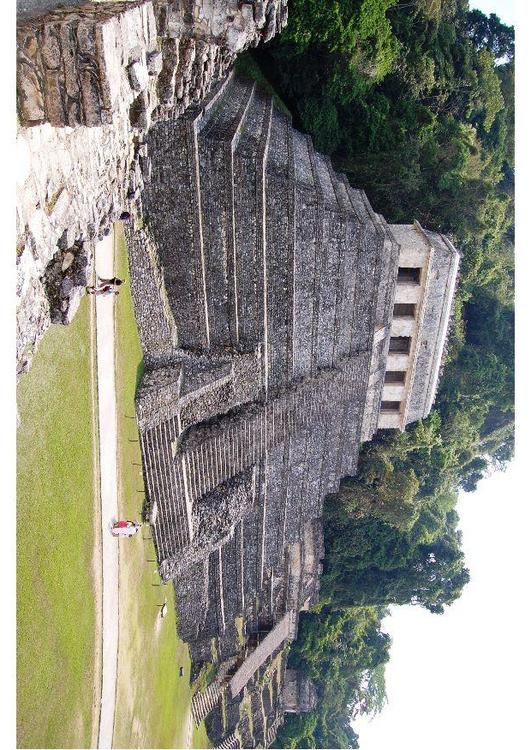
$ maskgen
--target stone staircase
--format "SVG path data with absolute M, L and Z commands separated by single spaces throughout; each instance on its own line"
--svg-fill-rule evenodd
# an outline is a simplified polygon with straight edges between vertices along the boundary
M 329 159 L 315 152 L 311 138 L 293 130 L 289 118 L 275 109 L 271 98 L 250 82 L 230 75 L 203 104 L 177 120 L 158 123 L 150 132 L 148 146 L 153 165 L 152 178 L 144 194 L 145 222 L 133 251 L 150 255 L 139 266 L 152 274 L 145 287 L 149 300 L 142 302 L 142 278 L 132 286 L 136 304 L 160 307 L 154 328 L 147 329 L 148 314 L 139 316 L 142 340 L 152 372 L 182 368 L 178 388 L 171 383 L 160 390 L 160 408 L 156 402 L 156 388 L 137 399 L 146 485 L 150 502 L 157 510 L 153 517 L 154 537 L 162 580 L 175 579 L 176 605 L 183 614 L 180 626 L 183 637 L 192 639 L 197 658 L 209 658 L 213 638 L 221 663 L 243 650 L 242 636 L 279 623 L 288 610 L 315 600 L 321 547 L 305 536 L 321 516 L 325 495 L 337 491 L 342 477 L 355 474 L 360 443 L 373 431 L 383 379 L 381 363 L 389 333 L 398 250 L 384 221 L 373 211 L 364 193 L 351 187 L 344 175 L 336 174 Z M 219 696 L 213 691 L 195 697 L 194 716 L 207 716 Z M 247 487 L 240 509 L 228 508 L 236 486 Z M 240 689 L 263 666 L 252 665 L 240 678 Z M 263 741 L 269 745 L 278 727 L 271 725 Z M 221 737 L 219 711 L 215 723 L 214 737 Z M 289 560 L 299 560 L 299 570 L 289 569 Z M 235 625 L 243 616 L 246 629 Z
M 219 748 L 221 750 L 230 750 L 240 748 L 240 741 L 237 735 L 234 733 L 225 738 L 220 744 L 216 745 L 216 748 Z
M 199 692 L 192 697 L 191 708 L 193 719 L 197 727 L 203 721 L 217 703 L 221 694 L 221 688 L 217 683 L 213 683 L 207 687 L 205 691 Z
M 279 714 L 275 720 L 267 729 L 265 740 L 265 747 L 269 747 L 275 739 L 279 728 L 284 722 L 284 714 Z

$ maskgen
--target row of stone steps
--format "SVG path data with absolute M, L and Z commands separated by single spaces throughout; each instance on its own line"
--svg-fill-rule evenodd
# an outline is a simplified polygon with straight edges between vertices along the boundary
M 197 727 L 202 722 L 214 707 L 220 698 L 221 692 L 220 686 L 214 682 L 207 687 L 205 691 L 195 693 L 192 698 L 191 705 L 192 717 Z
M 161 249 L 171 304 L 178 322 L 182 345 L 197 349 L 265 342 L 266 384 L 273 394 L 295 376 L 308 372 L 308 330 L 293 330 L 293 295 L 304 296 L 309 306 L 308 315 L 297 315 L 296 325 L 307 325 L 313 319 L 311 351 L 315 367 L 332 365 L 336 357 L 346 354 L 343 308 L 353 300 L 355 275 L 347 271 L 354 266 L 358 248 L 350 244 L 360 220 L 348 202 L 347 188 L 331 168 L 328 160 L 314 152 L 310 139 L 293 132 L 288 118 L 276 111 L 252 83 L 231 78 L 223 94 L 201 117 L 187 114 L 177 126 L 181 136 L 174 139 L 175 182 L 180 186 L 179 194 L 171 197 L 173 210 L 146 199 L 146 210 L 163 211 L 174 228 L 175 243 Z M 313 269 L 307 251 L 312 236 L 314 248 Z M 371 293 L 363 294 L 364 282 L 357 295 L 371 300 Z M 172 133 L 164 133 L 164 140 L 171 140 Z M 360 318 L 360 328 L 365 329 L 365 318 Z M 152 193 L 157 194 L 155 178 Z
M 157 552 L 160 560 L 166 558 L 177 547 L 182 548 L 190 543 L 190 529 L 183 473 L 179 462 L 174 460 L 172 443 L 178 438 L 178 429 L 177 418 L 172 418 L 140 434 L 147 491 L 152 508 L 156 503 L 157 515 L 153 522 Z
M 257 582 L 262 581 L 264 568 L 273 568 L 281 563 L 285 538 L 295 542 L 301 522 L 321 514 L 323 496 L 336 489 L 345 461 L 356 449 L 363 410 L 363 381 L 366 375 L 367 356 L 346 360 L 343 370 L 332 371 L 269 403 L 260 409 L 246 412 L 216 433 L 215 427 L 205 436 L 193 435 L 183 450 L 176 448 L 179 436 L 178 417 L 173 418 L 141 433 L 147 489 L 152 506 L 156 504 L 157 514 L 153 523 L 159 561 L 169 558 L 187 547 L 191 540 L 191 508 L 194 502 L 227 480 L 263 460 L 266 469 L 258 503 L 265 510 L 261 521 L 263 538 L 259 545 L 259 558 L 253 563 Z M 245 607 L 242 595 L 240 605 Z
M 216 745 L 216 748 L 219 748 L 219 750 L 231 750 L 235 749 L 240 748 L 240 741 L 237 735 L 234 733 L 225 738 L 220 744 Z
M 284 722 L 284 714 L 280 713 L 271 725 L 267 729 L 266 734 L 264 740 L 264 747 L 268 748 L 272 744 L 276 737 L 277 732 L 280 727 Z

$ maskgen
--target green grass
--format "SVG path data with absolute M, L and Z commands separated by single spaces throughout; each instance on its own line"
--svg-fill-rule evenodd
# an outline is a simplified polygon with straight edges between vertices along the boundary
M 95 516 L 91 379 L 92 364 L 89 302 L 85 297 L 72 324 L 68 327 L 52 326 L 42 340 L 29 372 L 21 379 L 17 391 L 20 424 L 17 433 L 17 741 L 18 747 L 90 747 L 94 690 L 95 627 L 96 619 L 93 571 L 93 556 L 95 544 Z
M 120 541 L 120 635 L 114 748 L 175 748 L 184 747 L 188 714 L 192 693 L 190 685 L 190 662 L 188 646 L 177 638 L 173 587 L 161 585 L 156 569 L 155 553 L 148 526 L 144 526 L 140 535 Z M 116 335 L 117 405 L 119 444 L 119 497 L 120 515 L 132 519 L 140 519 L 144 496 L 139 442 L 137 428 L 134 418 L 134 395 L 142 370 L 142 354 L 133 309 L 129 283 L 121 287 L 116 306 Z M 120 226 L 117 231 L 116 274 L 122 278 L 128 276 L 125 241 Z M 193 748 L 210 747 L 203 724 L 193 735 Z M 168 612 L 164 621 L 159 618 L 160 606 L 167 597 Z M 183 677 L 179 676 L 179 666 L 183 666 Z

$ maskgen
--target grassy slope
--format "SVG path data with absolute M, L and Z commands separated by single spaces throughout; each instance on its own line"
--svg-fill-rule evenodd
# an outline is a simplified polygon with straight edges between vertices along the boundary
M 20 424 L 17 435 L 17 738 L 20 747 L 90 747 L 94 682 L 94 640 L 95 618 L 93 568 L 94 528 L 93 446 L 91 378 L 90 311 L 88 299 L 84 299 L 73 322 L 69 327 L 52 326 L 43 339 L 29 371 L 21 380 L 17 393 Z
M 190 661 L 187 646 L 177 638 L 175 628 L 176 619 L 172 586 L 162 587 L 156 571 L 154 546 L 150 538 L 149 527 L 145 526 L 135 538 L 120 540 L 120 637 L 118 670 L 117 711 L 113 746 L 122 748 L 133 747 L 177 748 L 184 747 L 186 726 L 191 696 L 189 683 Z M 139 442 L 137 429 L 134 414 L 134 395 L 141 368 L 142 354 L 135 321 L 129 284 L 124 286 L 117 300 L 116 325 L 117 350 L 116 354 L 119 450 L 119 495 L 120 515 L 139 521 L 144 497 Z M 117 275 L 123 278 L 128 276 L 124 234 L 118 230 Z M 203 726 L 199 731 L 194 730 L 193 747 L 209 747 Z M 168 613 L 164 621 L 159 618 L 159 606 L 167 596 Z M 183 677 L 179 677 L 179 665 L 184 667 Z

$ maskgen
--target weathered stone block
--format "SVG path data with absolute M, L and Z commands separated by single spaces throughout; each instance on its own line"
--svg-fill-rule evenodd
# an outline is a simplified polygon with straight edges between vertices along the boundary
M 147 54 L 147 68 L 149 75 L 153 76 L 157 75 L 162 71 L 163 67 L 163 57 L 161 51 L 157 51 Z
M 101 124 L 101 103 L 99 91 L 98 80 L 93 70 L 89 69 L 84 69 L 80 71 L 81 93 L 84 121 L 85 125 L 94 127 Z
M 29 124 L 34 124 L 43 121 L 46 115 L 44 105 L 44 100 L 41 81 L 32 65 L 24 62 L 19 62 L 18 69 L 17 95 L 19 115 L 23 121 Z
M 58 36 L 58 28 L 55 26 L 50 24 L 45 26 L 40 47 L 42 58 L 46 67 L 50 69 L 58 69 L 61 62 L 61 48 Z
M 59 71 L 45 70 L 44 77 L 44 100 L 47 119 L 52 125 L 59 126 L 63 125 L 65 121 L 65 109 L 63 99 L 63 95 L 62 82 L 60 76 Z
M 132 63 L 128 68 L 129 81 L 132 89 L 135 91 L 140 92 L 144 90 L 148 85 L 149 77 L 148 71 L 145 65 L 140 61 Z

